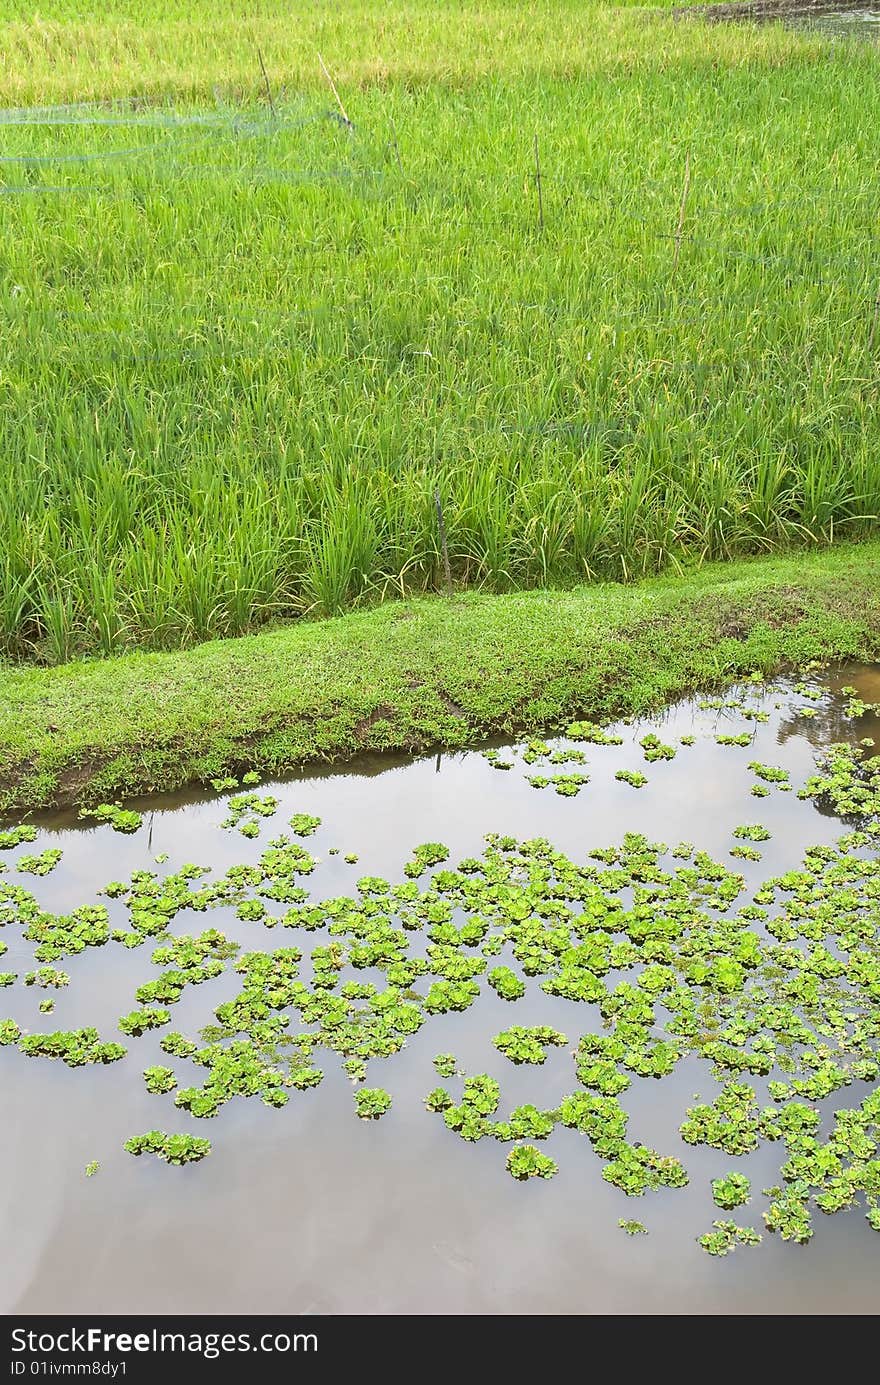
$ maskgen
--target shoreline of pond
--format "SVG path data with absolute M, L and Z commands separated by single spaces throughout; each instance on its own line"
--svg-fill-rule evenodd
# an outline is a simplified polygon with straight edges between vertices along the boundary
M 852 12 L 866 9 L 865 0 L 834 0 L 834 4 L 826 0 L 725 0 L 725 3 L 717 3 L 677 6 L 672 11 L 674 19 L 698 18 L 712 22 L 722 22 L 754 19 L 763 21 L 778 18 L 783 19 L 804 16 Z
M 602 720 L 644 714 L 691 692 L 716 690 L 756 671 L 769 675 L 843 658 L 872 663 L 880 654 L 880 545 L 867 543 L 789 557 L 718 564 L 687 575 L 643 582 L 490 596 L 470 594 L 392 603 L 351 615 L 168 653 L 140 653 L 48 669 L 0 668 L 0 811 L 7 815 L 135 797 L 250 771 L 274 777 L 310 765 L 342 763 L 364 753 L 463 749 L 492 737 L 548 733 L 577 715 Z

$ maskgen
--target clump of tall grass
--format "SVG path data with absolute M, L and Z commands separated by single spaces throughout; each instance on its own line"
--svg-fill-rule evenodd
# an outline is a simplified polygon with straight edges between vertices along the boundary
M 272 103 L 122 107 L 0 114 L 0 211 L 5 249 L 0 276 L 0 649 L 8 658 L 52 660 L 234 635 L 281 616 L 337 613 L 363 602 L 445 586 L 433 496 L 440 494 L 454 582 L 494 590 L 637 577 L 694 563 L 868 534 L 880 517 L 879 338 L 871 329 L 880 278 L 875 231 L 880 202 L 863 114 L 880 87 L 877 55 L 784 36 L 615 19 L 596 9 L 588 82 L 558 78 L 557 59 L 523 65 L 519 36 L 500 48 L 490 80 L 470 49 L 454 82 L 367 84 L 348 99 L 354 131 L 333 116 L 329 94 L 276 92 Z M 534 182 L 534 130 L 541 130 L 542 222 Z M 683 221 L 682 179 L 691 156 Z

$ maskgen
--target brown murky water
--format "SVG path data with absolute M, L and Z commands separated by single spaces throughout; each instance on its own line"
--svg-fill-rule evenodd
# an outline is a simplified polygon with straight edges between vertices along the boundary
M 766 1236 L 762 1247 L 714 1261 L 695 1244 L 715 1216 L 707 1181 L 729 1169 L 729 1155 L 682 1145 L 676 1129 L 692 1096 L 711 1087 L 696 1058 L 660 1083 L 637 1079 L 625 1098 L 633 1137 L 683 1157 L 692 1179 L 688 1189 L 629 1199 L 601 1178 L 601 1164 L 583 1138 L 558 1129 L 545 1146 L 560 1162 L 556 1178 L 519 1185 L 504 1172 L 504 1151 L 492 1140 L 466 1145 L 423 1109 L 422 1098 L 437 1082 L 431 1061 L 437 1051 L 453 1051 L 467 1070 L 503 1078 L 505 1101 L 551 1105 L 572 1086 L 569 1051 L 552 1051 L 541 1070 L 515 1068 L 492 1048 L 491 1037 L 511 1021 L 511 1010 L 490 991 L 467 1012 L 433 1018 L 396 1057 L 371 1067 L 368 1080 L 388 1087 L 395 1104 L 379 1123 L 354 1118 L 351 1084 L 328 1054 L 325 1082 L 276 1111 L 254 1101 L 233 1101 L 211 1122 L 198 1122 L 144 1090 L 140 1070 L 163 1059 L 155 1033 L 129 1042 L 129 1056 L 111 1067 L 72 1069 L 0 1049 L 4 1117 L 0 1129 L 0 1312 L 406 1313 L 872 1313 L 880 1309 L 880 1240 L 857 1211 L 821 1219 L 813 1242 L 803 1249 Z M 295 811 L 317 814 L 324 822 L 307 846 L 322 862 L 306 883 L 316 899 L 346 893 L 365 872 L 397 879 L 417 842 L 444 841 L 456 859 L 479 853 L 485 832 L 546 837 L 576 860 L 634 830 L 672 843 L 685 838 L 725 861 L 734 824 L 759 819 L 773 832 L 760 864 L 738 863 L 750 884 L 798 864 L 806 845 L 835 841 L 842 824 L 791 793 L 750 799 L 749 759 L 780 765 L 799 783 L 812 771 L 816 746 L 880 732 L 879 718 L 845 721 L 840 686 L 853 683 L 865 701 L 880 700 L 880 669 L 846 669 L 826 680 L 831 692 L 817 705 L 778 690 L 755 696 L 771 717 L 758 725 L 684 701 L 659 719 L 621 728 L 623 747 L 589 746 L 591 783 L 574 799 L 530 787 L 522 764 L 502 774 L 476 752 L 416 760 L 375 759 L 348 770 L 303 776 L 270 788 L 281 800 L 278 823 Z M 54 844 L 65 850 L 61 864 L 44 880 L 18 877 L 53 911 L 94 900 L 97 888 L 168 853 L 168 871 L 190 861 L 215 868 L 258 858 L 272 825 L 255 842 L 220 830 L 224 800 L 191 796 L 145 803 L 145 826 L 132 838 L 58 818 L 46 821 L 32 852 Z M 40 995 L 18 985 L 0 993 L 1 1014 L 35 1031 L 95 1024 L 109 1038 L 151 969 L 147 955 L 110 945 L 60 962 L 72 977 L 49 1021 L 36 1011 Z M 157 1125 L 211 1136 L 214 1153 L 200 1165 L 179 1169 L 124 1153 L 123 1140 Z M 194 1035 L 239 982 L 229 975 L 188 990 L 174 1010 L 172 1027 Z M 580 1018 L 574 1006 L 531 987 L 513 1022 L 550 1024 L 576 1035 Z M 197 918 L 254 948 L 304 940 L 238 921 L 230 908 Z M 672 741 L 692 733 L 697 742 L 670 762 L 646 766 L 636 742 L 650 728 Z M 778 1177 L 778 1153 L 765 1147 L 747 1162 L 757 1190 Z M 28 970 L 31 949 L 9 928 L 3 969 Z M 649 785 L 637 791 L 613 778 L 620 767 L 648 769 Z M 749 747 L 718 747 L 715 733 L 751 729 Z M 642 1219 L 651 1234 L 630 1239 L 616 1225 L 622 1216 Z M 356 866 L 326 852 L 330 846 L 359 853 Z M 194 931 L 192 914 L 175 919 L 175 933 Z M 794 704 L 818 707 L 811 721 L 793 714 Z M 88 1180 L 83 1167 L 95 1158 L 102 1168 Z

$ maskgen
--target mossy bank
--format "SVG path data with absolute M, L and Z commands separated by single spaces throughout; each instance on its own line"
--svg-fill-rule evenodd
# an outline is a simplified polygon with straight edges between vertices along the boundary
M 880 545 L 872 543 L 771 560 L 708 567 L 694 574 L 642 583 L 492 596 L 473 594 L 398 603 L 324 622 L 294 624 L 242 639 L 208 643 L 183 652 L 135 654 L 44 669 L 0 668 L 0 806 L 10 812 L 167 790 L 244 768 L 276 775 L 309 762 L 341 760 L 365 751 L 460 747 L 487 736 L 548 729 L 578 713 L 600 718 L 643 712 L 687 691 L 716 687 L 756 670 L 768 672 L 836 658 L 876 659 L 880 653 Z

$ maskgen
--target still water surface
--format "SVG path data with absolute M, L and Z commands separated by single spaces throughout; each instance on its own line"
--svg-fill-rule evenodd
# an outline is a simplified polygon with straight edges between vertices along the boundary
M 880 10 L 867 7 L 861 8 L 840 8 L 830 6 L 798 12 L 796 7 L 789 13 L 779 17 L 786 27 L 819 33 L 832 38 L 877 42 L 880 37 Z
M 661 1082 L 636 1079 L 622 1100 L 631 1114 L 630 1136 L 681 1156 L 692 1178 L 689 1188 L 631 1199 L 601 1179 L 601 1165 L 584 1137 L 559 1128 L 544 1147 L 560 1164 L 556 1178 L 520 1185 L 504 1171 L 505 1148 L 490 1139 L 467 1145 L 424 1109 L 423 1096 L 438 1083 L 431 1058 L 452 1051 L 467 1072 L 487 1072 L 501 1081 L 505 1107 L 529 1101 L 549 1108 L 574 1086 L 569 1049 L 551 1050 L 541 1069 L 513 1067 L 491 1046 L 491 1036 L 511 1023 L 553 1024 L 572 1038 L 591 1025 L 584 1008 L 544 994 L 533 980 L 524 1000 L 510 1007 L 487 989 L 470 1011 L 432 1018 L 391 1060 L 371 1062 L 367 1082 L 392 1092 L 393 1109 L 377 1123 L 355 1119 L 351 1084 L 333 1054 L 319 1055 L 325 1082 L 276 1111 L 255 1100 L 230 1102 L 213 1121 L 197 1121 L 143 1089 L 141 1070 L 164 1059 L 156 1033 L 128 1041 L 128 1057 L 108 1067 L 75 1069 L 0 1049 L 4 1109 L 0 1137 L 0 1311 L 7 1313 L 165 1312 L 248 1313 L 870 1313 L 880 1309 L 880 1239 L 859 1211 L 818 1218 L 814 1241 L 800 1248 L 766 1235 L 762 1246 L 715 1260 L 694 1241 L 720 1213 L 712 1204 L 708 1181 L 745 1161 L 682 1143 L 676 1129 L 693 1097 L 715 1095 L 705 1064 L 689 1058 Z M 771 717 L 761 725 L 686 700 L 659 719 L 620 728 L 622 747 L 587 746 L 591 782 L 573 799 L 529 786 L 525 765 L 501 773 L 479 753 L 397 760 L 382 758 L 265 787 L 282 801 L 257 842 L 220 829 L 226 801 L 190 795 L 143 803 L 144 827 L 131 838 L 61 816 L 44 820 L 32 851 L 60 845 L 64 860 L 46 879 L 15 876 L 55 912 L 93 901 L 100 886 L 139 869 L 174 870 L 190 860 L 221 872 L 234 862 L 254 861 L 292 811 L 316 814 L 323 825 L 307 845 L 321 863 L 305 883 L 316 900 L 349 892 L 363 873 L 398 879 L 416 843 L 442 840 L 457 859 L 480 853 L 485 832 L 547 838 L 576 861 L 632 831 L 671 843 L 686 839 L 726 862 L 734 824 L 761 820 L 773 833 L 761 863 L 737 862 L 750 884 L 799 864 L 805 846 L 835 841 L 842 823 L 789 793 L 750 798 L 750 759 L 783 766 L 799 784 L 812 772 L 817 745 L 880 733 L 878 717 L 844 720 L 839 686 L 854 683 L 865 701 L 880 700 L 880 670 L 846 668 L 825 682 L 831 691 L 814 705 L 788 690 L 749 694 Z M 148 946 L 131 953 L 113 944 L 58 962 L 72 977 L 50 1018 L 36 1011 L 42 993 L 16 986 L 0 993 L 0 1014 L 36 1032 L 95 1024 L 110 1039 L 141 982 L 153 975 Z M 199 1165 L 178 1169 L 122 1151 L 127 1136 L 155 1127 L 209 1135 L 214 1153 Z M 175 934 L 216 927 L 251 948 L 299 944 L 307 954 L 323 936 L 273 933 L 227 909 L 175 918 Z M 230 974 L 184 992 L 170 1027 L 194 1036 L 240 982 Z M 697 742 L 667 762 L 646 765 L 637 741 L 652 728 L 667 741 L 694 734 Z M 766 1145 L 747 1161 L 755 1192 L 778 1180 L 779 1151 Z M 25 971 L 32 965 L 30 946 L 8 928 L 3 969 Z M 650 784 L 637 791 L 613 777 L 621 767 L 644 769 Z M 718 747 L 716 733 L 753 731 L 749 747 Z M 651 1234 L 629 1239 L 616 1223 L 632 1216 L 646 1223 Z M 327 854 L 330 846 L 360 856 L 357 865 Z M 812 720 L 794 714 L 795 706 L 817 706 Z M 760 1225 L 760 1211 L 749 1208 L 743 1220 Z M 91 1179 L 83 1169 L 93 1159 L 102 1167 Z

